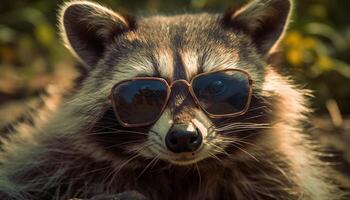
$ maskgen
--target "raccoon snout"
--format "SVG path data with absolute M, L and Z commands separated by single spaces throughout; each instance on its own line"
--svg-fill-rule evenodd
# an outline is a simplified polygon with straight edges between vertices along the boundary
M 189 130 L 186 125 L 174 124 L 167 134 L 165 140 L 166 145 L 168 149 L 169 150 L 175 153 L 193 152 L 195 151 L 201 146 L 203 139 L 202 133 L 196 128 Z

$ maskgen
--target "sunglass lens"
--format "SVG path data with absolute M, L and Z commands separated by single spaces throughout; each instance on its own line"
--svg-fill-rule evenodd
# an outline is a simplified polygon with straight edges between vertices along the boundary
M 114 87 L 112 94 L 113 96 L 115 111 L 117 115 L 122 122 L 126 124 L 132 125 L 136 125 L 150 123 L 156 120 L 160 114 L 166 102 L 167 95 L 167 91 L 168 87 L 164 82 L 157 80 L 132 80 L 123 82 Z
M 250 92 L 249 77 L 244 73 L 239 71 L 231 70 L 227 71 L 224 71 L 207 74 L 202 75 L 197 77 L 193 80 L 193 90 L 198 100 L 201 107 L 209 113 L 215 115 L 228 115 L 238 113 L 245 110 L 248 101 Z

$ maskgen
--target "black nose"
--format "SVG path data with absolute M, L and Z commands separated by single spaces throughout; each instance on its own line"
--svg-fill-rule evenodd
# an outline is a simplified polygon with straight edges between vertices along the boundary
M 195 129 L 196 130 L 190 131 L 186 130 L 186 126 L 178 125 L 174 125 L 170 130 L 166 136 L 166 140 L 165 138 L 167 148 L 171 151 L 175 153 L 192 152 L 196 150 L 201 146 L 202 142 L 202 135 L 199 130 Z

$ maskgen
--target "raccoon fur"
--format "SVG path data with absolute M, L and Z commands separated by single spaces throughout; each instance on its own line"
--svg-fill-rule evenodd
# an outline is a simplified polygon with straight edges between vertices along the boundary
M 60 9 L 59 20 L 60 33 L 67 48 L 83 63 L 85 72 L 80 84 L 51 109 L 36 113 L 31 124 L 17 125 L 13 133 L 1 138 L 0 165 L 0 200 L 134 199 L 167 200 L 214 200 L 218 199 L 255 200 L 270 199 L 337 200 L 349 198 L 334 178 L 335 172 L 318 158 L 317 145 L 302 127 L 310 111 L 306 103 L 309 91 L 298 88 L 289 78 L 278 73 L 277 68 L 267 61 L 283 36 L 289 21 L 292 4 L 291 0 L 254 0 L 240 9 L 230 10 L 223 14 L 217 13 L 180 14 L 167 16 L 159 15 L 136 18 L 113 11 L 96 3 L 85 1 L 66 2 Z M 189 81 L 198 74 L 224 69 L 236 69 L 246 70 L 254 80 L 252 102 L 246 114 L 236 117 L 221 119 L 212 119 L 205 114 L 182 89 L 174 88 L 167 107 L 155 123 L 147 127 L 129 128 L 121 126 L 116 119 L 108 97 L 113 86 L 120 81 L 135 77 L 162 77 L 170 83 L 182 79 Z M 163 140 L 173 125 L 184 124 L 190 128 L 200 130 L 203 134 L 202 149 L 192 153 L 175 153 L 168 150 Z

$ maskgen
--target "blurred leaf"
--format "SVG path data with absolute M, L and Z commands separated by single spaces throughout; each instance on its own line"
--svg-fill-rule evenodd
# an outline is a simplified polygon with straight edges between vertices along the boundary
M 207 1 L 208 0 L 192 0 L 191 3 L 191 5 L 195 8 L 202 8 L 206 5 Z
M 0 48 L 0 57 L 3 64 L 9 64 L 14 63 L 15 59 L 15 53 L 13 49 L 7 46 L 4 46 Z
M 51 26 L 50 26 L 46 24 L 40 24 L 36 29 L 36 36 L 38 40 L 41 44 L 45 46 L 49 46 L 53 41 L 55 39 L 54 36 L 54 32 Z
M 28 7 L 30 8 L 25 8 L 20 12 L 20 16 L 24 18 L 22 19 L 26 19 L 26 20 L 34 25 L 39 26 L 40 24 L 44 24 L 48 22 L 43 14 L 43 13 L 38 10 L 34 8 L 32 8 Z
M 335 47 L 340 50 L 347 48 L 349 44 L 347 42 L 338 32 L 338 31 L 328 25 L 319 23 L 311 23 L 306 25 L 305 29 L 307 33 L 322 36 L 330 40 Z
M 7 43 L 13 41 L 16 36 L 15 33 L 15 31 L 4 25 L 1 25 L 0 23 L 0 44 L 3 43 Z
M 333 60 L 334 64 L 334 69 L 341 74 L 347 78 L 350 79 L 350 65 L 346 63 L 339 60 Z M 350 90 L 348 87 L 349 91 L 350 91 Z
M 311 15 L 315 17 L 322 18 L 323 18 L 327 17 L 328 13 L 328 11 L 326 7 L 324 6 L 326 5 L 319 4 L 315 4 L 309 7 L 311 8 L 309 10 Z

